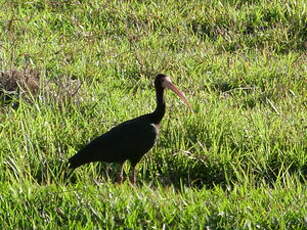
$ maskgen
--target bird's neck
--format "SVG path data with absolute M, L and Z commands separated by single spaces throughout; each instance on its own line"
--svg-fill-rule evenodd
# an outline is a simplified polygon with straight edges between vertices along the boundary
M 155 111 L 152 114 L 153 123 L 155 124 L 159 124 L 161 121 L 165 113 L 165 107 L 166 107 L 164 99 L 164 89 L 162 88 L 158 88 L 156 91 L 156 103 L 157 103 Z

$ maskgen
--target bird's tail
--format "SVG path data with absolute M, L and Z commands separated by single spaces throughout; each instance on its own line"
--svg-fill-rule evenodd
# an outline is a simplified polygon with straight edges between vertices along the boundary
M 75 155 L 68 159 L 69 164 L 69 168 L 74 169 L 75 169 L 84 164 L 88 163 L 92 161 L 91 156 L 93 155 L 87 154 L 89 153 L 85 150 L 83 149 L 76 153 Z
M 69 157 L 68 164 L 69 162 L 69 167 L 70 169 L 74 169 L 80 166 L 81 165 L 80 156 L 81 155 L 77 154 L 75 155 L 70 158 Z
M 81 165 L 82 165 L 82 162 L 80 160 L 80 154 L 78 153 L 76 154 L 70 158 L 68 160 L 64 175 L 64 177 L 67 181 L 70 178 L 75 169 Z

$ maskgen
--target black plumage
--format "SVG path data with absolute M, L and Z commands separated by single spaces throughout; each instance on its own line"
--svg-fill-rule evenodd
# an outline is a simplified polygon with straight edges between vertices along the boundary
M 142 156 L 152 148 L 159 132 L 160 123 L 165 113 L 164 89 L 169 88 L 175 92 L 185 103 L 189 105 L 183 93 L 178 90 L 171 82 L 169 77 L 163 74 L 158 74 L 155 79 L 155 83 L 157 106 L 154 112 L 124 122 L 116 126 L 107 132 L 96 138 L 88 144 L 71 158 L 69 160 L 70 168 L 74 169 L 84 164 L 97 161 L 114 162 L 121 164 L 118 181 L 122 183 L 123 177 L 123 165 L 126 160 L 130 161 L 133 172 L 132 179 L 132 183 L 135 183 L 136 179 L 135 168 L 136 164 L 141 160 Z

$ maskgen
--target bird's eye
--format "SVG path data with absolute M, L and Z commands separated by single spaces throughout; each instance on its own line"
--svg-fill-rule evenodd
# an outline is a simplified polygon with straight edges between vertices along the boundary
M 168 86 L 171 82 L 170 78 L 168 77 L 166 77 L 162 79 L 162 86 L 163 88 L 167 88 Z

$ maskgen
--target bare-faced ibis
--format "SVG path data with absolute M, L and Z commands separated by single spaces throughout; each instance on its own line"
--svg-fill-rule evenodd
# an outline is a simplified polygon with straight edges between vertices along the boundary
M 169 88 L 178 95 L 184 103 L 185 103 L 190 107 L 189 103 L 183 93 L 179 90 L 176 87 L 171 81 L 169 77 L 163 74 L 158 74 L 155 79 L 156 100 L 157 104 L 156 108 L 153 112 L 124 122 L 112 128 L 112 129 L 93 140 L 77 153 L 69 159 L 70 167 L 72 170 L 84 164 L 97 161 L 112 162 L 120 163 L 120 171 L 118 175 L 118 182 L 123 182 L 123 165 L 126 160 L 130 161 L 132 169 L 132 175 L 131 182 L 136 183 L 136 178 L 135 165 L 141 160 L 142 156 L 152 148 L 159 132 L 160 123 L 165 113 L 164 89 Z

